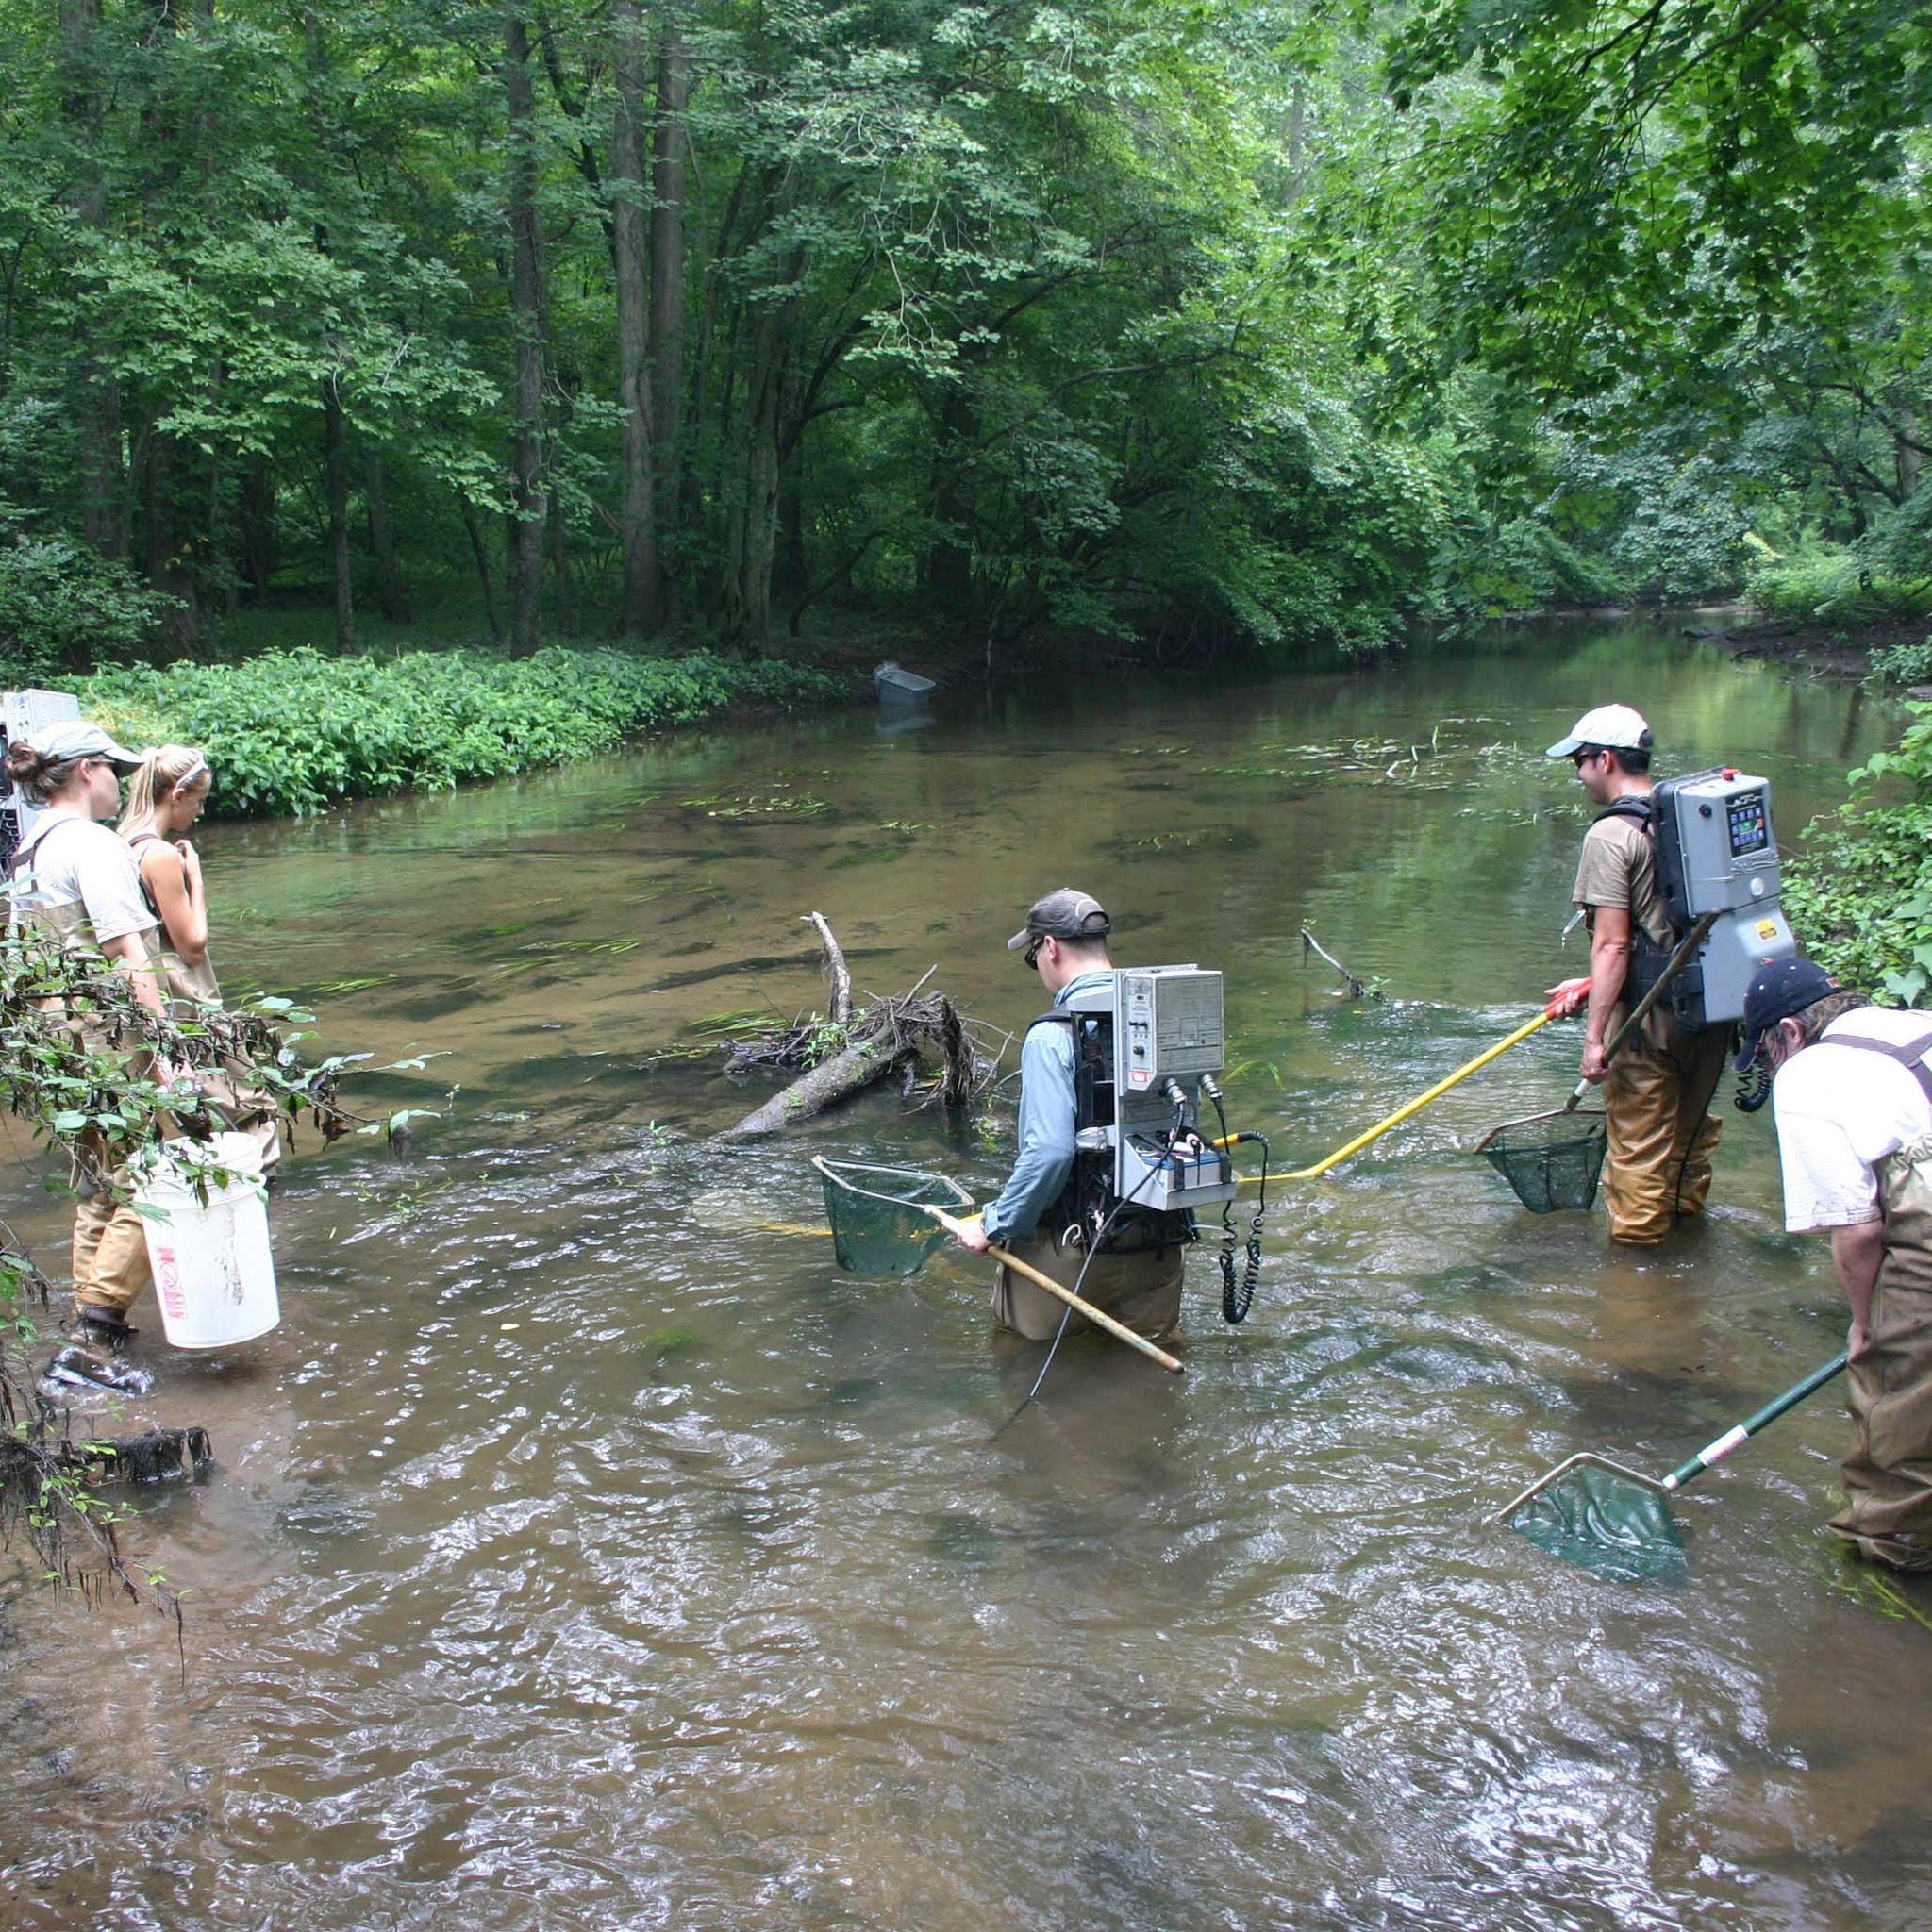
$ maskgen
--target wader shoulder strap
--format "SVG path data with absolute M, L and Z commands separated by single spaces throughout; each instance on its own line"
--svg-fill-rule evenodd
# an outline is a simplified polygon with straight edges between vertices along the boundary
M 1827 1030 L 1818 1042 L 1876 1052 L 1905 1066 L 1917 1081 L 1928 1103 L 1932 1105 L 1932 1068 L 1926 1065 L 1923 1057 L 1932 1049 L 1932 1032 L 1928 1032 L 1916 1040 L 1901 1043 Z
M 1029 1032 L 1036 1026 L 1046 1024 L 1064 1024 L 1071 1029 L 1076 1025 L 1080 1015 L 1064 1008 L 1053 1008 L 1040 1015 L 1028 1023 L 1024 1031 Z
M 29 838 L 17 846 L 9 864 L 10 876 L 17 881 L 29 870 L 34 856 L 52 832 L 70 820 L 63 818 L 57 818 L 37 828 Z

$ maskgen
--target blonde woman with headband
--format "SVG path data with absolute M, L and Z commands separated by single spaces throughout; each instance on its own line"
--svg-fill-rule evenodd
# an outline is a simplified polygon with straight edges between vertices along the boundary
M 218 1005 L 222 994 L 208 956 L 208 920 L 199 856 L 184 834 L 202 816 L 213 779 L 206 756 L 194 748 L 165 744 L 147 753 L 131 775 L 118 830 L 134 854 L 142 891 L 161 928 L 162 958 L 171 995 L 177 1000 Z
M 203 814 L 213 778 L 206 755 L 196 748 L 169 744 L 150 750 L 133 772 L 118 829 L 136 860 L 141 888 L 159 924 L 160 964 L 178 1017 L 192 1018 L 194 1006 L 221 1005 L 221 990 L 208 956 L 208 909 L 198 854 L 184 835 Z M 239 1129 L 252 1133 L 259 1143 L 264 1173 L 272 1171 L 280 1154 L 280 1110 L 273 1095 L 249 1082 L 249 1068 L 231 1059 L 223 1071 L 198 1070 L 195 1081 L 205 1099 Z

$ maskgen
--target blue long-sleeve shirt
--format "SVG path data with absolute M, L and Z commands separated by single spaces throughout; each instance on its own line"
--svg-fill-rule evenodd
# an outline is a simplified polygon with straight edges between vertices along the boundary
M 1033 1025 L 1022 1045 L 1018 1156 L 1004 1189 L 983 1212 L 982 1226 L 991 1240 L 1031 1236 L 1041 1216 L 1063 1190 L 1075 1158 L 1074 1047 L 1071 1028 L 1060 1024 Z M 1056 1011 L 1065 1007 L 1071 995 L 1110 978 L 1110 973 L 1100 971 L 1081 974 L 1062 988 L 1052 1002 Z

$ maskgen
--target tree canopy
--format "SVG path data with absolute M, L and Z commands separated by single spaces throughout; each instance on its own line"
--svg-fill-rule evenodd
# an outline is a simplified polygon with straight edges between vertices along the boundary
M 1078 0 L 1052 7 L 924 0 L 423 0 L 319 8 L 261 0 L 0 0 L 14 82 L 0 108 L 0 622 L 27 668 L 207 648 L 235 611 L 306 599 L 328 609 L 341 646 L 371 608 L 392 620 L 459 587 L 519 654 L 560 634 L 690 632 L 767 654 L 827 607 L 935 618 L 991 648 L 1035 628 L 1199 647 L 1378 649 L 1408 622 L 1552 601 L 1734 585 L 1755 552 L 1857 541 L 1897 575 L 1923 574 L 1928 277 L 1924 192 L 1932 26 L 1902 0 L 1548 5 L 1540 0 Z

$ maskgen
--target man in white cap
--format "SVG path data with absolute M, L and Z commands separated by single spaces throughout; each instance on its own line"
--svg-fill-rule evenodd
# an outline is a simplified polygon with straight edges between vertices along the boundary
M 1178 1333 L 1189 1218 L 1111 1202 L 1099 1168 L 1077 1148 L 1076 1074 L 1083 1048 L 1068 998 L 1110 975 L 1109 918 L 1096 898 L 1063 887 L 1038 900 L 1007 946 L 1034 970 L 1052 999 L 1051 1009 L 1031 1024 L 1022 1043 L 1018 1158 L 1004 1189 L 959 1241 L 970 1250 L 982 1253 L 993 1241 L 1151 1341 L 1169 1341 Z M 1066 1320 L 1070 1334 L 1091 1325 L 1054 1298 L 1002 1266 L 991 1304 L 997 1324 L 1034 1341 L 1051 1340 Z
M 1598 813 L 1585 839 L 1572 894 L 1591 934 L 1590 974 L 1549 991 L 1568 1012 L 1588 1008 L 1581 1076 L 1603 1087 L 1608 1145 L 1605 1190 L 1612 1240 L 1644 1247 L 1665 1241 L 1679 1215 L 1698 1214 L 1706 1205 L 1721 1123 L 1709 1117 L 1709 1105 L 1723 1074 L 1729 1027 L 1683 1028 L 1661 997 L 1637 1032 L 1607 1063 L 1605 1051 L 1633 1004 L 1656 978 L 1676 943 L 1657 878 L 1649 770 L 1654 740 L 1644 718 L 1629 706 L 1610 703 L 1587 712 L 1546 756 L 1570 759 Z
M 1830 1232 L 1834 1266 L 1850 1308 L 1848 1402 L 1856 1435 L 1842 1467 L 1846 1502 L 1829 1526 L 1859 1557 L 1907 1572 L 1932 1572 L 1932 1014 L 1878 1008 L 1839 988 L 1815 961 L 1796 955 L 1758 970 L 1746 991 L 1738 1067 L 1770 1067 L 1788 1230 Z

